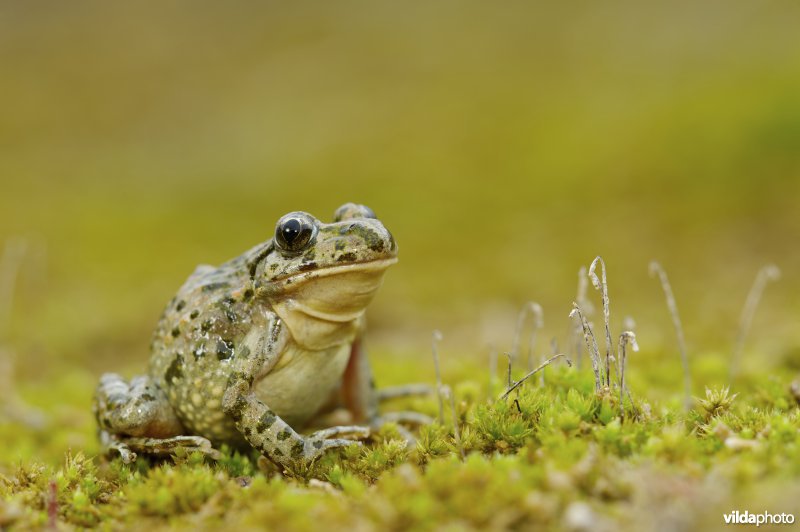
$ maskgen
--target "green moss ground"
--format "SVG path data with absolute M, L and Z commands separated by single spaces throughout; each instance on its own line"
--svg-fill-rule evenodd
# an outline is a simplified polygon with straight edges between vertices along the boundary
M 721 526 L 723 514 L 734 509 L 777 512 L 796 511 L 800 468 L 800 409 L 790 390 L 792 371 L 786 368 L 749 376 L 730 391 L 714 386 L 685 413 L 679 396 L 660 389 L 656 375 L 631 368 L 633 405 L 626 401 L 622 418 L 614 394 L 595 394 L 592 373 L 562 366 L 547 368 L 545 387 L 531 380 L 503 401 L 488 400 L 488 373 L 474 366 L 446 372 L 446 380 L 454 385 L 461 449 L 454 438 L 452 411 L 446 407 L 446 423 L 422 427 L 416 447 L 408 450 L 390 425 L 363 446 L 328 454 L 310 470 L 283 475 L 256 457 L 226 450 L 224 459 L 214 464 L 194 455 L 158 462 L 142 458 L 130 466 L 98 457 L 86 396 L 69 391 L 91 385 L 91 376 L 76 373 L 63 376 L 55 386 L 30 397 L 30 403 L 47 404 L 62 392 L 65 398 L 49 420 L 50 429 L 40 431 L 9 424 L 0 426 L 0 436 L 23 460 L 0 465 L 0 524 L 13 530 L 54 525 L 61 529 L 101 526 L 105 528 L 195 528 L 276 526 L 285 529 L 308 529 L 318 525 L 362 529 L 463 529 L 551 527 L 600 530 L 616 528 Z M 437 416 L 435 397 L 398 400 L 389 407 L 409 407 Z M 378 364 L 379 374 L 386 373 L 399 382 L 409 374 L 407 365 Z M 713 365 L 697 363 L 706 370 L 703 380 L 723 379 Z M 666 400 L 648 399 L 665 392 Z

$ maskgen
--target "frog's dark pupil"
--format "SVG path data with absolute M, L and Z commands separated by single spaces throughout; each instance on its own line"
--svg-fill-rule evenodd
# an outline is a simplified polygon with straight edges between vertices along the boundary
M 281 229 L 283 238 L 286 243 L 291 246 L 300 234 L 302 230 L 302 225 L 300 221 L 296 219 L 291 219 L 284 222 L 282 229 Z

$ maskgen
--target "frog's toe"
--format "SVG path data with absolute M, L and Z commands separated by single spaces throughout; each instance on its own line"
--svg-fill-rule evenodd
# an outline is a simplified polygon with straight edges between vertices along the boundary
M 104 449 L 105 454 L 118 454 L 125 464 L 129 464 L 135 461 L 137 457 L 137 455 L 127 444 L 123 442 L 116 436 L 106 431 L 100 431 L 100 437 L 101 443 Z
M 312 462 L 318 458 L 329 449 L 364 445 L 357 439 L 365 439 L 370 435 L 370 431 L 369 427 L 357 426 L 335 426 L 314 432 L 314 433 L 304 438 L 303 454 L 306 461 Z
M 369 437 L 371 432 L 370 427 L 352 425 L 354 426 L 336 426 L 323 429 L 313 433 L 312 438 L 316 440 L 327 440 L 332 437 L 347 436 L 352 438 L 343 440 L 352 442 L 355 439 L 365 439 Z
M 312 436 L 305 440 L 303 457 L 308 463 L 315 461 L 325 453 L 328 449 L 341 448 L 355 446 L 362 447 L 363 443 L 357 440 L 338 438 L 340 439 L 318 439 Z
M 407 384 L 405 385 L 388 387 L 380 389 L 376 391 L 377 401 L 382 402 L 400 398 L 432 395 L 434 392 L 434 388 L 427 384 Z
M 371 421 L 371 426 L 374 428 L 378 428 L 387 423 L 391 423 L 415 425 L 417 426 L 430 424 L 433 422 L 433 418 L 422 413 L 411 411 L 401 411 L 397 412 L 389 412 L 379 415 Z
M 434 420 L 427 415 L 411 411 L 401 411 L 399 412 L 387 412 L 372 419 L 370 424 L 374 430 L 378 430 L 384 425 L 388 423 L 394 423 L 399 434 L 406 442 L 408 447 L 411 448 L 418 442 L 411 431 L 403 425 L 412 425 L 417 426 L 431 424 Z

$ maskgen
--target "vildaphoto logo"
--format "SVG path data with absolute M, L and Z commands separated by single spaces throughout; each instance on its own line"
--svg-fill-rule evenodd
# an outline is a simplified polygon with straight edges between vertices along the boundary
M 727 514 L 723 514 L 725 524 L 747 524 L 759 526 L 763 524 L 792 524 L 796 521 L 794 515 L 790 513 L 780 513 L 772 514 L 768 512 L 756 513 L 752 513 L 748 511 L 742 512 L 735 510 Z

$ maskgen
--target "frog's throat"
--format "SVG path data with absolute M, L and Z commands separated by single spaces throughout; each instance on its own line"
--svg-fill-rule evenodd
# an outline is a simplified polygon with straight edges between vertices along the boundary
M 381 285 L 385 269 L 397 260 L 393 258 L 376 261 L 338 266 L 300 274 L 288 279 L 282 294 L 271 302 L 272 309 L 285 323 L 296 343 L 306 349 L 313 350 L 325 349 L 351 341 L 356 334 L 366 308 Z

